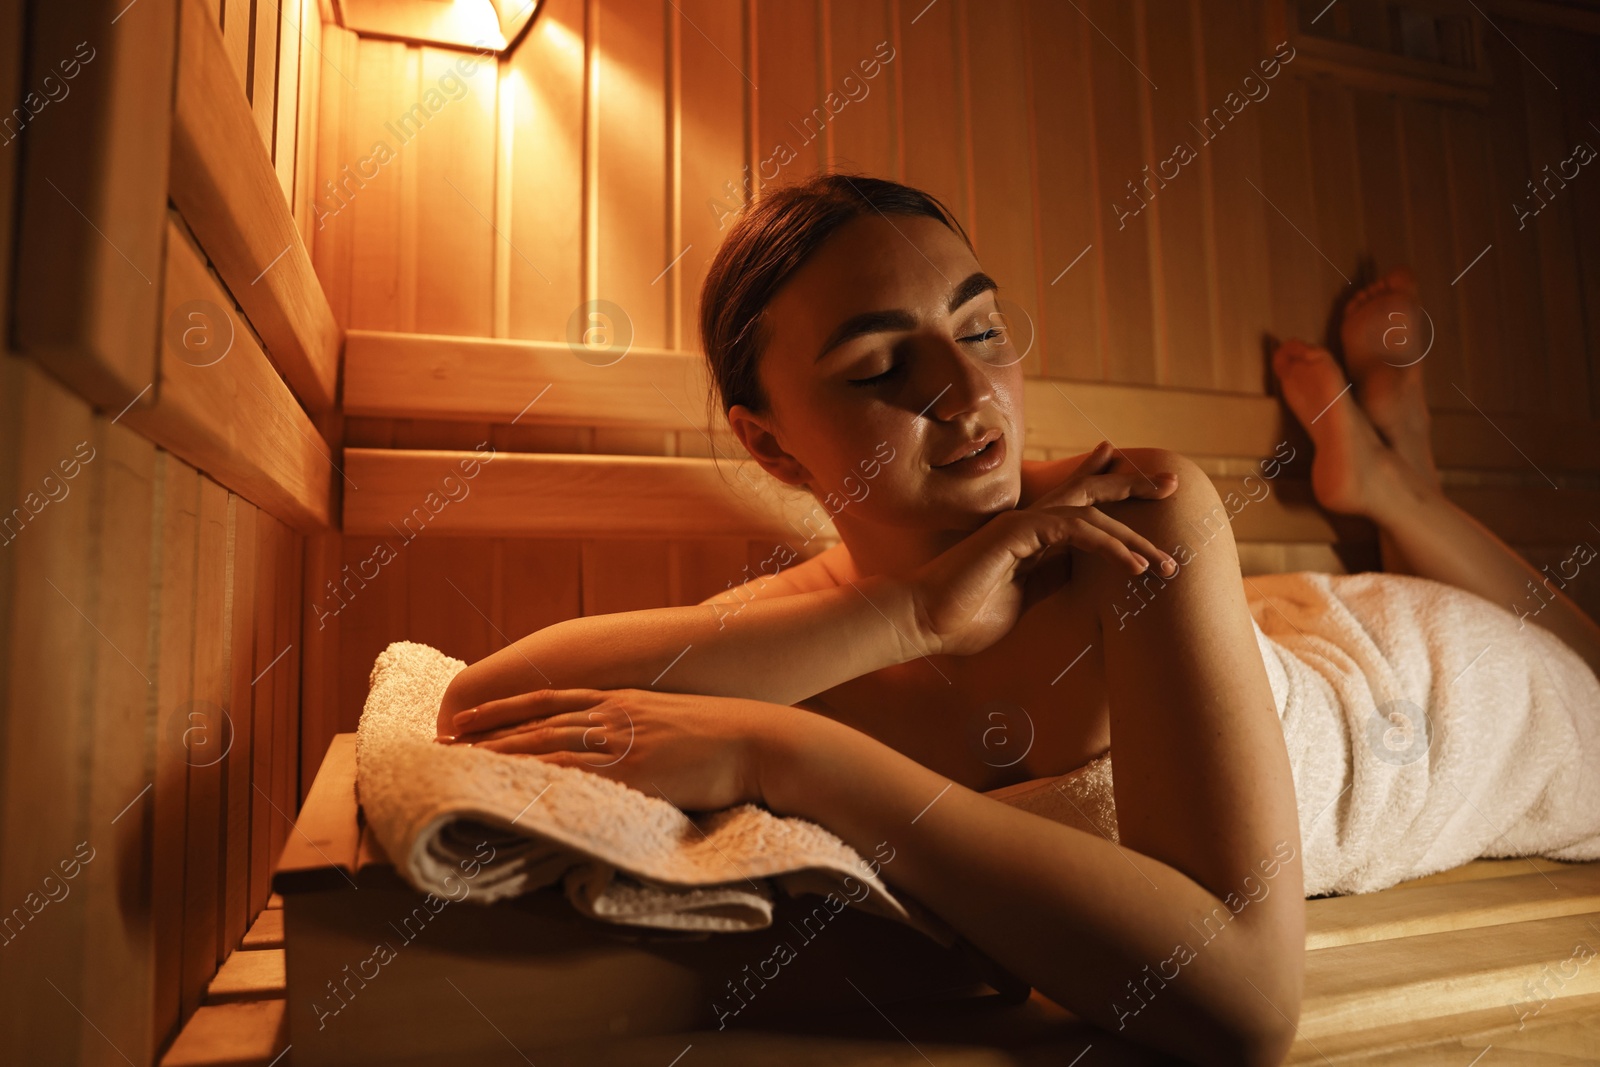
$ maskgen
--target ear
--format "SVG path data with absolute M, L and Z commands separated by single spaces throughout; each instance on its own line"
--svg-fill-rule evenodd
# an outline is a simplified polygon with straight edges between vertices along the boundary
M 788 485 L 804 488 L 812 476 L 808 469 L 783 448 L 773 430 L 775 424 L 770 416 L 760 415 L 741 404 L 735 404 L 727 414 L 730 428 L 753 459 L 769 474 Z

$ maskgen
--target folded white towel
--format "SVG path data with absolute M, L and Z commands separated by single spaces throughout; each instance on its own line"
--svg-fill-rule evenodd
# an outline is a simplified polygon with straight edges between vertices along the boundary
M 596 920 L 673 930 L 738 931 L 765 928 L 773 921 L 772 882 L 791 895 L 834 892 L 841 901 L 907 923 L 948 947 L 957 937 L 939 918 L 912 900 L 899 900 L 877 874 L 878 868 L 826 829 L 806 819 L 778 817 L 751 803 L 692 818 L 669 803 L 595 773 L 532 758 L 434 742 L 437 708 L 450 681 L 466 664 L 423 644 L 396 641 L 377 657 L 357 735 L 357 790 L 368 823 L 401 875 L 417 890 L 455 899 L 467 898 L 486 904 L 561 882 L 571 904 Z

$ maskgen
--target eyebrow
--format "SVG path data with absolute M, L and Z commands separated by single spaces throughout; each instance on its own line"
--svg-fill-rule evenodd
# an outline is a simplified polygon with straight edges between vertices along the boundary
M 911 313 L 903 309 L 893 309 L 867 312 L 852 316 L 834 329 L 822 346 L 814 362 L 819 362 L 831 351 L 854 338 L 873 332 L 913 329 L 916 323 Z M 965 278 L 952 292 L 947 302 L 947 311 L 952 314 L 967 303 L 984 292 L 999 289 L 998 284 L 986 273 L 978 271 Z

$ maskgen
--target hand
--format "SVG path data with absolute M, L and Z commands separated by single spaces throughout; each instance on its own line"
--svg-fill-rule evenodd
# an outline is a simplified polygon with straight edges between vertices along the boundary
M 467 744 L 497 752 L 533 756 L 558 765 L 588 770 L 665 799 L 684 811 L 711 811 L 762 798 L 757 778 L 756 733 L 770 708 L 758 701 L 648 690 L 542 689 L 480 704 L 454 715 L 455 736 L 438 738 L 445 743 Z
M 1039 563 L 1070 548 L 1098 553 L 1134 574 L 1142 573 L 1155 561 L 1159 573 L 1176 573 L 1177 562 L 1141 535 L 1098 510 L 1096 504 L 1133 498 L 1161 499 L 1176 491 L 1177 475 L 1166 471 L 1149 480 L 1136 471 L 1117 469 L 1120 461 L 1108 441 L 1093 449 L 1069 477 L 1026 507 L 1001 513 L 948 550 L 908 576 L 917 635 L 926 654 L 969 655 L 986 649 L 1010 631 L 1025 607 L 1024 579 Z

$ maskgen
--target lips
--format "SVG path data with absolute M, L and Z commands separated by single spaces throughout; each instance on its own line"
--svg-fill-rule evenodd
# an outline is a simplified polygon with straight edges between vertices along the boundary
M 991 429 L 979 437 L 959 446 L 954 450 L 945 454 L 944 459 L 931 465 L 935 467 L 946 466 L 959 461 L 1003 436 L 1000 429 Z

